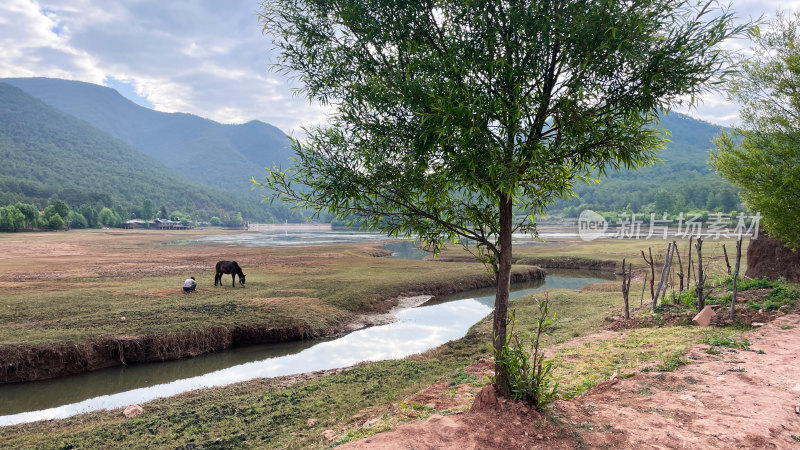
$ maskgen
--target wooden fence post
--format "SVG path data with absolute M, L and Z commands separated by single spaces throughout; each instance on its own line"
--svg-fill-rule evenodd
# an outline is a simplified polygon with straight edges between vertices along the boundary
M 647 271 L 645 269 L 645 279 L 644 279 L 642 291 L 640 299 L 640 309 L 643 305 L 643 295 L 646 288 L 648 277 L 649 275 Z
M 681 259 L 680 254 L 677 247 L 676 241 L 672 241 L 675 249 L 675 252 L 678 258 L 679 266 L 679 271 L 677 273 L 679 280 L 679 290 L 678 299 L 680 299 L 682 295 L 682 291 L 684 290 L 684 276 L 682 263 Z
M 689 244 L 688 255 L 687 284 L 686 289 L 689 291 L 692 278 L 694 275 L 694 271 L 692 267 L 692 256 L 691 258 L 693 237 L 694 236 L 690 235 Z M 695 283 L 696 281 L 696 275 L 695 277 Z
M 649 248 L 649 257 L 650 255 L 649 261 L 645 256 L 643 250 L 641 250 L 642 257 L 649 266 L 651 271 L 650 278 L 651 300 L 655 300 L 654 281 L 655 276 L 654 269 L 654 263 L 652 254 L 652 250 L 653 249 Z
M 698 265 L 698 271 L 696 285 L 695 289 L 697 294 L 697 308 L 698 312 L 705 308 L 705 300 L 703 296 L 703 289 L 705 280 L 704 278 L 702 262 L 702 247 L 703 239 L 699 236 L 695 245 L 697 251 Z
M 730 313 L 730 320 L 733 321 L 735 316 L 735 306 L 737 298 L 737 283 L 738 275 L 740 267 L 741 251 L 743 237 L 741 235 L 736 244 L 736 254 L 735 267 L 733 281 L 733 288 L 731 304 Z
M 630 317 L 629 310 L 629 296 L 630 284 L 632 276 L 630 265 L 626 274 L 625 265 L 626 260 L 623 258 L 622 267 L 622 273 L 623 277 L 622 284 L 622 289 L 624 304 L 624 317 L 627 321 Z
M 731 265 L 730 265 L 728 256 L 725 244 L 723 242 L 722 246 L 725 260 L 727 268 L 727 272 L 729 276 L 731 273 Z
M 665 256 L 664 265 L 661 272 L 660 280 L 657 287 L 655 291 L 655 295 L 652 300 L 651 309 L 655 309 L 657 305 L 658 298 L 661 294 L 662 290 L 662 285 L 664 285 L 667 279 L 667 273 L 670 254 L 672 247 L 672 243 L 669 243 L 666 251 Z

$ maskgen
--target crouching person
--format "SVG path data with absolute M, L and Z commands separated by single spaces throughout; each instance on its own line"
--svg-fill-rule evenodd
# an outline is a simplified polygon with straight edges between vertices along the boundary
M 187 293 L 195 292 L 197 284 L 194 277 L 189 277 L 191 278 L 186 279 L 183 285 L 183 290 L 186 294 Z

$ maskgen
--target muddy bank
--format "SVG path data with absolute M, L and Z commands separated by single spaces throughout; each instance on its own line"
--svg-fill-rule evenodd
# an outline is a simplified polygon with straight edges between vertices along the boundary
M 232 327 L 218 326 L 195 331 L 153 336 L 114 336 L 80 344 L 45 345 L 32 347 L 6 346 L 0 347 L 0 383 L 10 383 L 42 380 L 91 371 L 114 366 L 146 362 L 159 362 L 197 356 L 227 349 L 239 345 L 275 343 L 308 338 L 307 332 L 301 328 L 295 329 L 282 329 L 251 327 Z
M 800 251 L 793 251 L 785 246 L 785 242 L 781 240 L 767 236 L 763 230 L 757 239 L 751 239 L 747 248 L 747 269 L 745 275 L 750 278 L 760 278 L 765 276 L 770 280 L 775 280 L 783 278 L 792 283 L 800 283 Z
M 0 383 L 12 383 L 42 380 L 91 371 L 114 366 L 147 362 L 159 362 L 197 356 L 238 346 L 277 343 L 334 336 L 381 322 L 365 321 L 356 314 L 351 314 L 347 324 L 329 324 L 323 328 L 315 328 L 299 323 L 289 328 L 276 328 L 268 325 L 226 326 L 212 326 L 202 329 L 154 335 L 121 335 L 109 336 L 82 343 L 69 343 L 34 346 L 0 346 Z M 491 286 L 493 282 L 487 277 L 481 276 L 463 280 L 457 284 L 449 283 L 433 284 L 427 283 L 412 287 L 401 296 L 424 295 L 441 295 Z M 545 272 L 537 267 L 516 270 L 512 277 L 513 283 L 544 279 Z M 385 314 L 398 305 L 398 297 L 378 302 L 370 314 Z
M 586 270 L 599 271 L 615 273 L 617 261 L 607 260 L 599 260 L 586 258 L 565 256 L 557 256 L 555 257 L 531 257 L 513 258 L 512 263 L 516 265 L 537 266 L 543 268 L 575 270 Z M 428 256 L 423 259 L 428 260 L 442 262 L 475 262 L 474 258 L 470 256 L 464 256 L 441 258 L 435 258 Z
M 590 270 L 608 272 L 615 272 L 617 262 L 610 260 L 599 260 L 586 258 L 563 256 L 565 257 L 527 257 L 516 260 L 515 264 L 529 265 L 538 266 L 544 268 L 561 269 Z

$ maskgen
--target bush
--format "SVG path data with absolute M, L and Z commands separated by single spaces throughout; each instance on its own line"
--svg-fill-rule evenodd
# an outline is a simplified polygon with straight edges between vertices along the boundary
M 558 384 L 553 382 L 552 367 L 552 360 L 544 360 L 544 355 L 540 348 L 540 338 L 545 329 L 552 325 L 554 317 L 549 317 L 549 298 L 546 293 L 546 298 L 538 303 L 539 313 L 537 320 L 537 326 L 534 334 L 522 333 L 514 333 L 515 317 L 513 311 L 509 316 L 511 329 L 507 336 L 506 343 L 499 353 L 496 362 L 506 373 L 508 377 L 508 383 L 505 390 L 510 393 L 512 400 L 521 400 L 540 410 L 557 396 L 557 390 Z
M 56 230 L 60 230 L 65 228 L 65 223 L 63 219 L 58 213 L 51 215 L 48 221 L 47 225 L 49 229 Z
M 0 207 L 0 229 L 11 231 L 18 231 L 24 228 L 25 224 L 25 216 L 15 205 L 10 205 L 5 207 Z
M 119 226 L 121 222 L 121 218 L 113 211 L 110 208 L 104 207 L 98 215 L 98 219 L 101 224 L 107 227 L 115 227 Z
M 83 229 L 88 228 L 88 223 L 85 217 L 81 214 L 73 211 L 71 214 L 71 228 L 78 229 Z

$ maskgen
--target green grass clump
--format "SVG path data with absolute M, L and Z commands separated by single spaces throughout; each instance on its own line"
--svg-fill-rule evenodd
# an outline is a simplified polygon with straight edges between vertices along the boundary
M 469 383 L 473 383 L 479 380 L 474 375 L 467 373 L 462 367 L 455 376 L 452 377 L 449 383 L 449 386 L 455 386 L 460 384 Z
M 721 334 L 716 334 L 718 335 L 706 336 L 699 340 L 700 343 L 708 344 L 712 347 L 721 347 L 748 350 L 750 347 L 750 342 L 746 339 L 743 338 L 739 339 L 735 338 L 735 335 L 730 335 L 726 336 Z
M 748 308 L 752 310 L 758 310 L 771 311 L 776 310 L 785 305 L 793 307 L 800 297 L 800 290 L 794 285 L 784 283 L 780 283 L 767 294 L 762 301 L 753 301 L 748 303 Z
M 662 362 L 653 367 L 646 367 L 642 369 L 642 372 L 650 372 L 654 371 L 663 372 L 670 372 L 675 370 L 680 366 L 688 364 L 688 361 L 683 357 L 684 351 L 676 351 Z
M 705 301 L 706 305 L 719 305 L 725 307 L 729 307 L 732 301 L 732 293 L 728 293 L 721 296 L 717 296 L 711 295 L 708 296 Z
M 764 310 L 775 310 L 784 305 L 790 305 L 796 302 L 800 297 L 800 289 L 793 285 L 787 284 L 780 284 L 773 289 L 765 298 L 764 303 Z
M 742 279 L 740 278 L 737 282 L 737 290 L 744 291 L 750 290 L 761 289 L 774 288 L 782 283 L 780 280 L 776 281 L 770 281 L 765 277 L 760 278 L 748 279 Z M 729 283 L 726 283 L 726 287 L 732 290 L 732 278 Z

